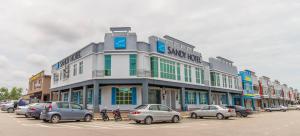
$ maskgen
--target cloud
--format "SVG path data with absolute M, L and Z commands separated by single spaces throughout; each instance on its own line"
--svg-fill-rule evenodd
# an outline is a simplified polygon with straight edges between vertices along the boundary
M 26 59 L 28 63 L 29 61 L 29 63 L 39 67 L 43 67 L 47 65 L 48 63 L 48 58 L 46 56 L 39 54 L 31 54 L 27 56 Z
M 6 56 L 0 55 L 0 69 L 2 69 L 6 67 L 7 67 L 7 66 L 9 63 L 8 58 Z

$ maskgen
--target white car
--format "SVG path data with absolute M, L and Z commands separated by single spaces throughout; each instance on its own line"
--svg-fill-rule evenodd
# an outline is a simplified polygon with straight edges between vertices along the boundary
M 288 108 L 284 106 L 271 106 L 273 107 L 265 108 L 265 111 L 270 112 L 275 111 L 279 111 L 286 112 Z
M 16 110 L 15 111 L 16 115 L 25 115 L 25 117 L 28 117 L 26 114 L 27 111 L 29 106 L 27 105 L 25 106 L 18 106 Z
M 236 114 L 235 109 L 227 108 L 223 106 L 217 105 L 208 105 L 198 110 L 193 110 L 195 111 L 190 112 L 190 117 L 192 118 L 196 118 L 201 117 L 199 118 L 208 117 L 217 117 L 217 119 L 228 119 L 230 117 L 236 117 Z
M 288 105 L 287 109 L 288 107 L 288 110 L 300 110 L 300 105 Z

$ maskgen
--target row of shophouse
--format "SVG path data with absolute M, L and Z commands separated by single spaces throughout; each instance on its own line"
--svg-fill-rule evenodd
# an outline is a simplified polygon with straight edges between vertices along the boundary
M 122 110 L 129 110 L 141 104 L 164 104 L 172 108 L 180 111 L 198 108 L 208 104 L 229 105 L 240 105 L 258 110 L 263 108 L 272 106 L 292 104 L 296 103 L 298 94 L 297 90 L 289 87 L 276 80 L 272 82 L 270 78 L 266 77 L 257 77 L 255 72 L 249 70 L 239 71 L 231 60 L 221 57 L 209 58 L 208 61 L 203 60 L 200 52 L 195 51 L 195 46 L 182 41 L 167 35 L 162 37 L 150 36 L 148 42 L 138 41 L 136 33 L 132 32 L 130 27 L 115 27 L 110 28 L 111 32 L 105 34 L 104 42 L 94 43 L 89 44 L 72 54 L 52 65 L 51 76 L 51 86 L 48 92 L 42 93 L 40 98 L 44 98 L 49 95 L 49 100 L 56 101 L 68 101 L 80 104 L 84 107 L 96 111 L 103 108 L 112 109 L 119 108 Z M 28 84 L 35 84 L 32 81 L 33 76 Z M 48 80 L 43 80 L 42 84 L 48 82 Z

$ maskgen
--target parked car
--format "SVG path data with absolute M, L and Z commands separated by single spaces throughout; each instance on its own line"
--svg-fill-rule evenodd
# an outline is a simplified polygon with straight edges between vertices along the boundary
M 190 113 L 191 118 L 196 118 L 201 117 L 199 118 L 208 117 L 217 117 L 217 119 L 229 119 L 229 117 L 235 117 L 236 115 L 235 109 L 233 109 L 218 105 L 208 105 L 198 110 L 195 110 L 191 112 Z
M 83 107 L 79 105 L 74 103 L 66 102 L 50 102 L 45 105 L 45 109 L 42 112 L 40 116 L 40 120 L 41 119 L 45 122 L 57 123 L 62 120 L 74 120 L 78 121 L 83 120 L 87 122 L 91 121 L 93 118 L 93 114 L 92 112 L 82 108 Z
M 271 106 L 273 107 L 265 108 L 265 111 L 269 112 L 276 111 L 281 111 L 286 112 L 287 111 L 287 107 L 283 106 Z
M 252 114 L 253 113 L 251 109 L 248 109 L 244 107 L 237 105 L 233 105 L 231 106 L 225 106 L 225 107 L 233 109 L 235 109 L 236 115 L 240 117 L 247 117 L 247 116 Z
M 26 115 L 24 116 L 31 117 L 36 119 L 40 119 L 40 115 L 43 109 L 44 111 L 45 107 L 45 105 L 48 103 L 35 103 L 30 105 L 29 104 L 27 111 L 26 110 Z
M 287 109 L 288 107 L 288 110 L 300 110 L 300 105 L 288 105 Z
M 2 104 L 1 110 L 3 111 L 7 111 L 9 113 L 13 113 L 14 112 L 16 107 L 17 107 L 17 102 L 16 101 L 12 101 L 4 104 Z
M 157 122 L 170 121 L 174 123 L 180 122 L 181 118 L 180 113 L 171 109 L 168 107 L 164 105 L 158 104 L 148 104 L 146 105 L 141 105 L 137 107 L 133 110 L 129 112 L 128 117 L 130 120 L 134 120 L 136 123 L 140 123 L 143 122 L 148 125 L 154 122 Z
M 16 110 L 15 111 L 16 115 L 25 115 L 25 117 L 29 117 L 26 115 L 27 110 L 29 106 L 27 105 L 25 106 L 18 106 Z

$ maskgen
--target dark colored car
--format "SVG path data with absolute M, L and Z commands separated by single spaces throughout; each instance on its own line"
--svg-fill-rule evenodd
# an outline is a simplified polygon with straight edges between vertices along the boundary
M 228 108 L 235 109 L 236 113 L 237 116 L 242 117 L 247 117 L 247 116 L 252 114 L 252 110 L 250 109 L 248 109 L 244 107 L 237 105 L 233 105 L 231 106 L 225 106 Z
M 40 119 L 40 116 L 41 112 L 45 109 L 45 105 L 48 103 L 37 103 L 33 104 L 29 106 L 27 111 L 26 114 L 29 118 L 30 117 L 37 119 Z

